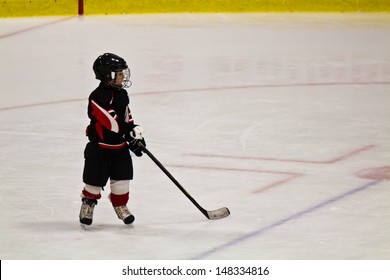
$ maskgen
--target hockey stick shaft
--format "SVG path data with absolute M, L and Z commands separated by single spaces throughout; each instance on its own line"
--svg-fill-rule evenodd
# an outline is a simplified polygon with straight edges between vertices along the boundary
M 199 204 L 184 188 L 173 176 L 160 162 L 143 144 L 139 142 L 138 145 L 142 148 L 144 153 L 146 153 L 157 166 L 166 174 L 169 178 L 183 193 L 208 219 L 210 219 L 209 215 L 207 210 L 206 210 L 201 206 Z

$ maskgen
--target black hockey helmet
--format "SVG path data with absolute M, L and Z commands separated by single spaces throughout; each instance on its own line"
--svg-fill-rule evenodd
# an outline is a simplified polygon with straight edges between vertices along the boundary
M 99 56 L 95 61 L 93 65 L 93 69 L 95 74 L 96 79 L 100 80 L 104 83 L 111 86 L 116 87 L 123 88 L 127 88 L 131 86 L 130 75 L 130 71 L 126 62 L 123 58 L 111 53 L 105 53 Z M 124 79 L 121 86 L 115 85 L 114 81 L 118 72 L 122 72 L 124 75 Z

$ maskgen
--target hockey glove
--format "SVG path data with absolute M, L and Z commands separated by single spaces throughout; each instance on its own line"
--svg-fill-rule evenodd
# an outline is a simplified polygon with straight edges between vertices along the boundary
M 142 135 L 143 129 L 139 126 L 137 124 L 129 134 L 126 140 L 128 141 L 128 146 L 131 151 L 138 157 L 141 157 L 143 153 L 142 152 L 142 145 L 141 147 L 139 143 L 140 143 L 144 146 L 146 146 L 146 143 Z

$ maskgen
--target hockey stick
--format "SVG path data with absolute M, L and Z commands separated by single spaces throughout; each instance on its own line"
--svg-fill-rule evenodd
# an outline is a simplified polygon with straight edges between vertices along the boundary
M 209 211 L 205 209 L 201 206 L 198 203 L 181 185 L 171 174 L 157 159 L 141 142 L 138 142 L 138 145 L 142 148 L 144 153 L 146 153 L 159 168 L 168 176 L 171 180 L 184 194 L 208 219 L 212 220 L 221 219 L 226 217 L 230 215 L 230 213 L 229 209 L 225 207 L 218 209 Z

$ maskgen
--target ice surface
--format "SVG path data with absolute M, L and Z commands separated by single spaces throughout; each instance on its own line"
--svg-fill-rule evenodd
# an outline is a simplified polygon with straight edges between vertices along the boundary
M 163 260 L 182 259 L 288 259 L 390 259 L 390 185 L 389 181 L 390 147 L 390 14 L 287 14 L 170 15 L 96 16 L 92 17 L 0 19 L 1 94 L 0 109 L 0 259 L 159 259 Z M 223 220 L 208 221 L 147 156 L 134 159 L 135 178 L 132 182 L 129 207 L 136 217 L 135 225 L 128 227 L 117 219 L 107 197 L 109 187 L 95 209 L 94 224 L 86 231 L 81 230 L 78 221 L 82 184 L 83 150 L 87 140 L 83 133 L 88 122 L 86 113 L 87 97 L 97 84 L 92 71 L 92 62 L 103 52 L 112 52 L 125 58 L 131 68 L 133 85 L 129 90 L 133 118 L 144 127 L 148 148 L 167 168 L 193 197 L 208 211 L 228 206 L 232 214 Z

